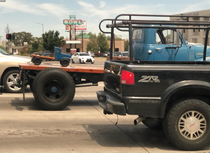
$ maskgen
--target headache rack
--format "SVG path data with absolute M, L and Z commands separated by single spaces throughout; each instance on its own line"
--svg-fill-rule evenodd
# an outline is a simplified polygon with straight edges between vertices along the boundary
M 110 51 L 110 60 L 112 60 L 112 55 L 114 44 L 114 28 L 115 28 L 120 31 L 127 32 L 129 32 L 129 47 L 130 55 L 129 53 L 130 59 L 130 63 L 133 63 L 133 55 L 132 40 L 133 28 L 147 28 L 168 29 L 203 29 L 207 32 L 205 34 L 204 49 L 203 60 L 205 63 L 206 59 L 206 53 L 208 37 L 210 26 L 210 22 L 206 21 L 190 21 L 191 18 L 210 18 L 210 16 L 194 16 L 188 15 L 190 16 L 184 15 L 160 15 L 140 14 L 120 14 L 114 19 L 103 19 L 99 24 L 99 28 L 101 32 L 107 34 L 111 34 Z M 180 21 L 163 20 L 159 20 L 147 19 L 149 20 L 133 19 L 138 17 L 157 18 L 172 18 L 183 19 Z M 104 31 L 102 28 L 102 23 L 104 22 L 110 22 L 110 24 L 107 24 L 106 27 L 112 29 L 109 31 Z

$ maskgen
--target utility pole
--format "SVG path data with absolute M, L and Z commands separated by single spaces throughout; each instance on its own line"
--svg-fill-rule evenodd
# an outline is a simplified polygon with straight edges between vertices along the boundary
M 83 29 L 82 31 L 82 53 L 83 51 Z

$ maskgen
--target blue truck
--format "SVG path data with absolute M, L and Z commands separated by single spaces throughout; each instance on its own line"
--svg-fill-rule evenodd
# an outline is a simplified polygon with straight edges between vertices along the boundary
M 133 56 L 135 60 L 144 61 L 203 61 L 203 53 L 204 45 L 197 43 L 189 43 L 185 41 L 182 35 L 180 30 L 175 30 L 146 28 L 138 29 L 140 28 L 136 29 L 133 29 Z M 207 47 L 206 60 L 206 61 L 210 61 L 210 48 Z
M 50 57 L 37 55 L 32 55 L 32 59 L 31 61 L 36 65 L 40 65 L 42 63 L 43 59 L 47 60 L 51 60 L 51 61 L 55 60 L 60 61 L 60 63 L 61 65 L 66 67 L 67 66 L 69 65 L 71 56 L 70 54 L 66 54 L 61 52 L 61 48 L 57 47 L 54 47 L 54 57 Z

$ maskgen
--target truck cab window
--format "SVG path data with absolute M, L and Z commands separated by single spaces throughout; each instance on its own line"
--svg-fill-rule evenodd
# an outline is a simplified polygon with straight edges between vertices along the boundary
M 134 29 L 133 34 L 133 40 L 141 40 L 142 36 L 142 29 Z
M 171 30 L 167 29 L 168 30 L 157 30 L 156 35 L 156 43 L 159 44 L 169 44 L 176 45 L 176 40 L 177 42 L 176 36 L 177 38 L 177 32 L 175 30 Z M 181 46 L 181 40 L 179 37 L 179 43 Z

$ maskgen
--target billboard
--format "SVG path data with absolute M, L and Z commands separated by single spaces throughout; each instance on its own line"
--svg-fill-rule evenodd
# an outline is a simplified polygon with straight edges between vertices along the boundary
M 87 30 L 87 26 L 85 25 L 87 25 L 86 20 L 82 20 L 82 24 L 80 25 L 76 25 L 76 30 Z
M 76 19 L 76 16 L 74 15 L 70 15 L 69 18 L 71 19 L 65 19 L 64 18 L 63 23 L 66 27 L 66 29 L 67 31 L 72 30 L 72 27 L 75 26 L 74 30 L 75 29 L 76 30 L 87 30 L 87 26 L 85 25 L 87 25 L 86 20 Z

